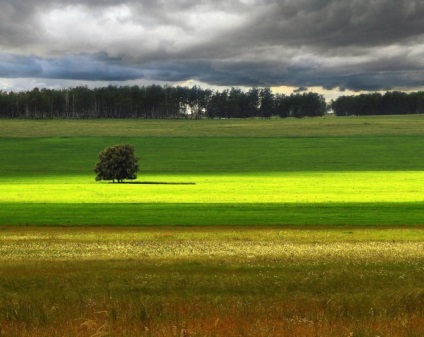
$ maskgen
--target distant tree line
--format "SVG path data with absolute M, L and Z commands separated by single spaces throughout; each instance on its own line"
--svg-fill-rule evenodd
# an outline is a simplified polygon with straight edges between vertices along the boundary
M 148 118 L 152 119 L 171 118 L 250 118 L 254 117 L 267 118 L 272 116 L 291 117 L 321 116 L 326 113 L 327 105 L 323 96 L 315 93 L 307 93 L 287 95 L 275 94 L 268 88 L 253 88 L 247 91 L 236 88 L 219 91 L 214 91 L 196 86 L 191 87 L 150 85 L 151 86 L 112 86 L 90 89 L 84 86 L 57 90 L 35 88 L 31 91 L 15 92 L 0 91 L 0 118 L 48 119 L 53 118 Z
M 332 101 L 331 108 L 337 116 L 371 115 L 382 115 L 405 114 L 420 114 L 424 113 L 424 92 L 416 92 L 408 93 L 396 91 L 383 93 L 376 93 L 362 94 L 354 96 L 342 96 Z
M 147 86 L 112 86 L 90 89 L 84 86 L 56 90 L 35 88 L 31 91 L 13 92 L 0 91 L 0 118 L 48 119 L 53 118 L 147 118 L 151 119 L 188 118 L 269 118 L 273 116 L 298 118 L 322 116 L 331 109 L 337 116 L 362 115 L 409 114 L 424 113 L 424 92 L 405 93 L 401 92 L 372 93 L 353 96 L 342 96 L 327 104 L 323 96 L 312 92 L 297 93 L 289 95 L 275 94 L 268 88 L 252 88 L 246 91 L 238 88 L 233 88 L 220 91 L 214 91 L 196 86 L 191 87 L 151 85 Z

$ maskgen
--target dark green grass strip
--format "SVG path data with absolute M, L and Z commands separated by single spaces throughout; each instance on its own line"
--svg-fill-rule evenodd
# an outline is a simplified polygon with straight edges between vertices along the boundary
M 141 177 L 143 172 L 154 173 L 196 174 L 225 173 L 244 173 L 314 171 L 391 171 L 424 170 L 424 163 L 420 154 L 424 153 L 424 144 L 422 136 L 386 137 L 328 137 L 306 138 L 152 138 L 145 137 L 133 138 L 102 137 L 94 138 L 0 139 L 1 162 L 0 169 L 0 178 L 26 178 L 35 176 L 86 175 L 94 175 L 93 170 L 99 152 L 107 146 L 122 143 L 133 144 L 140 159 Z
M 244 225 L 424 225 L 424 203 L 334 203 L 304 204 L 168 204 L 72 204 L 5 203 L 0 205 L 0 225 L 68 225 L 72 226 L 85 225 L 138 225 L 142 226 L 149 225 Z

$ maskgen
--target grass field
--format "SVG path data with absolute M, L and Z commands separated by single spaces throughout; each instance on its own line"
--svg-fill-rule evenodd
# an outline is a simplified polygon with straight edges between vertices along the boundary
M 400 115 L 398 116 L 369 116 L 338 118 L 334 116 L 326 116 L 321 118 L 287 119 L 202 120 L 171 120 L 119 120 L 114 119 L 104 120 L 1 120 L 0 127 L 0 136 L 6 138 L 71 137 L 101 137 L 105 136 L 118 137 L 234 137 L 280 137 L 343 136 L 349 135 L 356 136 L 369 135 L 373 136 L 404 135 L 424 135 L 424 119 L 422 115 Z
M 424 332 L 424 231 L 420 228 L 359 229 L 354 227 L 300 230 L 291 228 L 246 228 L 242 231 L 232 228 L 172 228 L 166 227 L 134 228 L 69 228 L 3 227 L 0 232 L 0 329 L 2 336 L 38 337 L 43 336 L 220 336 L 224 337 L 247 336 L 422 336 Z
M 423 163 L 424 143 L 421 136 L 423 119 L 420 115 L 411 117 L 361 118 L 342 119 L 333 117 L 306 120 L 188 121 L 110 121 L 30 121 L 2 120 L 0 148 L 2 163 L 0 170 L 0 224 L 107 225 L 199 225 L 222 224 L 245 225 L 308 224 L 358 224 L 411 225 L 422 224 L 423 184 L 424 179 Z M 104 147 L 119 143 L 132 143 L 140 157 L 141 172 L 136 184 L 95 183 L 92 170 L 98 154 Z M 362 125 L 370 126 L 376 134 L 386 127 L 386 135 L 361 134 Z M 308 136 L 313 132 L 322 132 L 324 136 Z M 297 137 L 291 136 L 294 129 Z
M 0 120 L 0 336 L 39 337 L 63 336 L 236 337 L 242 336 L 367 337 L 416 337 L 424 335 L 424 182 L 424 141 L 424 116 L 339 118 L 333 117 L 299 120 L 191 121 L 97 120 L 82 121 L 66 120 L 39 121 Z M 140 158 L 141 171 L 136 183 L 120 184 L 94 181 L 93 169 L 97 155 L 105 146 L 131 142 Z

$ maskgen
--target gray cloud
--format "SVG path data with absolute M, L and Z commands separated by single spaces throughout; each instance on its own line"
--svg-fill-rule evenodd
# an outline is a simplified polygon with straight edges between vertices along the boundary
M 145 71 L 137 67 L 124 66 L 102 54 L 98 55 L 71 55 L 56 59 L 42 58 L 35 56 L 3 55 L 0 54 L 0 77 L 7 78 L 39 78 L 100 81 L 119 81 L 144 78 Z
M 298 88 L 317 86 L 329 89 L 373 90 L 399 88 L 410 89 L 424 87 L 424 3 L 420 0 L 240 0 L 236 1 L 212 0 L 172 0 L 168 1 L 144 0 L 2 0 L 0 6 L 0 77 L 12 78 L 19 77 L 92 81 L 120 81 L 140 79 L 174 82 L 184 81 L 192 79 L 212 85 L 269 86 L 287 85 Z
M 300 87 L 296 89 L 292 92 L 296 93 L 299 93 L 308 91 L 308 88 L 306 87 Z

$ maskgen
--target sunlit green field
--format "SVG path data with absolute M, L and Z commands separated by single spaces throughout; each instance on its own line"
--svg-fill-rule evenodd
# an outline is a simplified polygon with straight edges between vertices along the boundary
M 45 203 L 199 203 L 237 203 L 330 203 L 341 202 L 346 203 L 371 202 L 424 202 L 424 190 L 424 172 L 420 171 L 402 172 L 297 172 L 232 175 L 225 174 L 219 175 L 208 174 L 202 175 L 157 175 L 147 174 L 142 177 L 148 183 L 134 184 L 101 184 L 94 182 L 92 176 L 74 177 L 33 178 L 30 182 L 26 179 L 11 181 L 2 184 L 0 202 Z
M 296 121 L 289 120 L 247 121 L 55 121 L 0 121 L 6 137 L 0 139 L 1 164 L 0 169 L 0 224 L 133 225 L 211 225 L 216 224 L 251 225 L 306 224 L 397 224 L 423 224 L 422 207 L 424 200 L 423 143 L 420 129 L 421 115 L 408 118 L 341 119 L 333 117 Z M 137 180 L 130 184 L 114 184 L 94 181 L 93 168 L 98 154 L 104 147 L 119 143 L 133 144 L 140 159 L 141 171 Z M 352 128 L 352 120 L 359 130 L 363 124 L 370 125 L 377 131 L 386 126 L 388 135 L 358 135 Z M 301 126 L 307 134 L 319 127 L 324 136 L 303 136 Z M 290 125 L 296 128 L 298 137 L 288 137 Z M 132 130 L 137 130 L 142 136 L 123 137 Z M 332 125 L 339 133 L 346 132 L 344 136 L 329 134 Z M 92 130 L 93 136 L 80 136 L 81 129 L 86 133 Z M 403 135 L 390 134 L 399 129 L 405 131 Z M 59 131 L 69 136 L 54 137 Z M 18 137 L 11 137 L 13 129 Z M 25 139 L 21 129 L 26 130 Z

